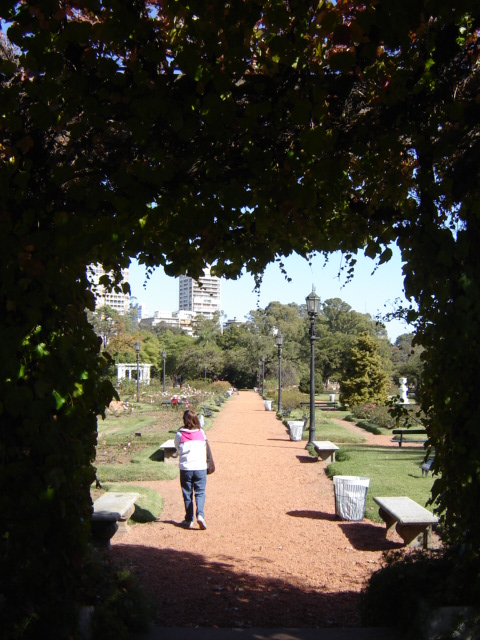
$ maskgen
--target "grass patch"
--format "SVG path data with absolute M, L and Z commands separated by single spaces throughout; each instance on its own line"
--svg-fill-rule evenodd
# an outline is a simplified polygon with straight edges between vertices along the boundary
M 355 434 L 336 423 L 331 421 L 329 418 L 331 412 L 325 412 L 318 409 L 315 413 L 315 420 L 316 440 L 328 440 L 337 444 L 348 443 L 361 443 L 367 441 L 363 436 Z M 304 415 L 301 410 L 294 410 L 289 417 L 284 419 L 284 424 L 288 429 L 288 422 L 297 420 L 301 421 L 304 420 Z M 307 428 L 303 431 L 302 440 L 308 440 L 309 436 L 308 427 L 307 423 Z M 335 417 L 340 418 L 339 412 L 335 412 Z
M 110 463 L 102 464 L 97 462 L 97 478 L 102 484 L 106 482 L 115 482 L 113 483 L 126 482 L 175 479 L 178 475 L 178 468 L 176 465 L 164 463 L 159 461 L 158 446 L 143 448 L 131 458 L 129 462 L 123 463 Z
M 338 452 L 336 461 L 327 467 L 327 473 L 330 478 L 336 475 L 346 475 L 366 477 L 370 479 L 370 483 L 367 496 L 365 516 L 375 522 L 383 522 L 378 514 L 378 506 L 373 500 L 373 496 L 407 496 L 424 507 L 431 494 L 431 488 L 434 480 L 431 475 L 422 476 L 420 465 L 423 461 L 425 453 L 422 449 L 398 449 L 368 446 L 345 446 Z M 434 508 L 428 505 L 429 511 Z

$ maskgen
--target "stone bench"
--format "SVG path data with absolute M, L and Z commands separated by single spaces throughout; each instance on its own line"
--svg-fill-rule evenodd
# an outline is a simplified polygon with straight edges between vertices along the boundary
M 169 462 L 178 457 L 178 454 L 173 439 L 170 439 L 161 444 L 159 447 L 163 452 L 164 458 L 164 462 Z
M 405 545 L 411 547 L 423 547 L 425 550 L 429 548 L 431 539 L 432 525 L 438 523 L 438 518 L 429 511 L 408 497 L 403 496 L 401 497 L 373 497 L 374 501 L 380 506 L 379 514 L 386 524 L 387 536 L 394 528 L 403 540 Z
M 135 508 L 135 501 L 139 498 L 139 493 L 123 493 L 107 492 L 94 501 L 91 523 L 91 528 L 92 536 L 97 544 L 104 546 L 110 546 L 110 540 L 115 534 L 120 535 L 125 535 L 128 531 L 128 519 L 133 515 Z
M 335 452 L 340 448 L 329 441 L 312 441 L 312 444 L 317 454 L 322 461 L 326 461 L 329 457 L 331 462 L 335 462 Z

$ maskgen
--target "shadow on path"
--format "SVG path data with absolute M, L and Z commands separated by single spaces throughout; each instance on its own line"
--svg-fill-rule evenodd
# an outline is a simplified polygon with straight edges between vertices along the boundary
M 154 599 L 156 614 L 156 623 L 165 627 L 177 626 L 180 618 L 184 627 L 251 627 L 286 628 L 336 627 L 342 625 L 346 617 L 350 622 L 357 618 L 358 593 L 353 591 L 331 593 L 327 591 L 329 585 L 324 585 L 325 593 L 304 589 L 298 580 L 289 581 L 289 575 L 283 579 L 263 577 L 238 570 L 227 556 L 219 556 L 213 563 L 200 554 L 180 552 L 173 549 L 158 549 L 133 545 L 123 545 L 112 548 L 113 557 L 135 573 L 153 587 L 151 594 Z M 258 555 L 256 562 L 267 561 Z

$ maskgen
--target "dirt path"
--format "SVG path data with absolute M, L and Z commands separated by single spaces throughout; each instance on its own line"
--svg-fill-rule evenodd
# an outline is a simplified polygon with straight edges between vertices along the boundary
M 164 497 L 164 511 L 159 522 L 134 526 L 124 538 L 112 541 L 112 555 L 127 562 L 155 598 L 158 609 L 158 623 L 164 626 L 212 626 L 298 628 L 306 627 L 355 626 L 359 624 L 357 611 L 358 595 L 369 575 L 381 565 L 382 551 L 400 546 L 398 542 L 386 540 L 384 526 L 368 522 L 343 522 L 336 519 L 332 481 L 325 476 L 324 464 L 307 455 L 304 442 L 290 441 L 285 429 L 273 412 L 265 412 L 261 397 L 252 391 L 245 391 L 229 399 L 208 433 L 218 470 L 208 478 L 206 508 L 207 531 L 185 530 L 179 526 L 184 516 L 183 503 L 178 480 L 138 483 L 158 490 Z M 379 438 L 391 439 L 366 433 L 361 429 L 362 434 L 380 444 Z

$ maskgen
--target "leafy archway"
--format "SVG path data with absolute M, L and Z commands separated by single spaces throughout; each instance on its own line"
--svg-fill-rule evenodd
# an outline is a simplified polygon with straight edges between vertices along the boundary
M 260 282 L 263 267 L 284 255 L 343 250 L 352 269 L 358 250 L 386 262 L 390 244 L 397 241 L 405 261 L 405 293 L 416 305 L 405 313 L 415 324 L 426 364 L 422 401 L 442 477 L 435 482 L 433 496 L 454 542 L 463 542 L 472 559 L 480 549 L 480 516 L 475 504 L 479 474 L 480 439 L 476 423 L 476 363 L 479 345 L 478 188 L 479 125 L 478 2 L 417 1 L 316 3 L 248 0 L 241 3 L 205 2 L 88 0 L 82 3 L 45 0 L 27 3 L 8 0 L 1 5 L 9 40 L 2 36 L 0 52 L 1 127 L 0 212 L 0 342 L 1 485 L 2 559 L 2 605 L 6 628 L 24 624 L 35 632 L 72 606 L 86 548 L 96 422 L 113 392 L 102 380 L 103 358 L 84 312 L 93 305 L 85 274 L 86 264 L 97 262 L 117 273 L 135 256 L 148 267 L 163 265 L 169 274 L 200 275 L 208 262 L 218 274 L 235 278 L 245 266 Z

